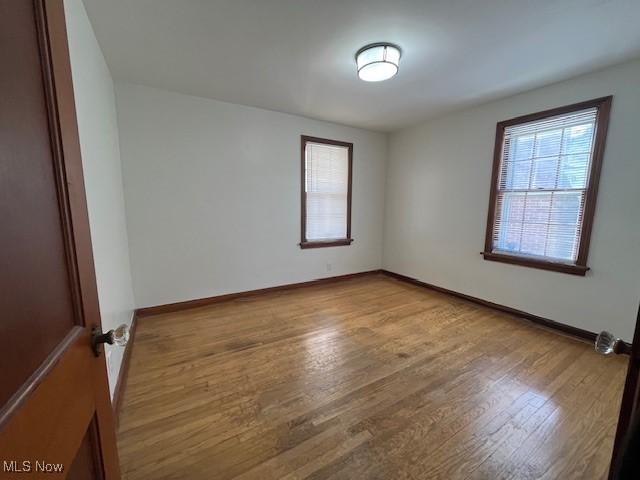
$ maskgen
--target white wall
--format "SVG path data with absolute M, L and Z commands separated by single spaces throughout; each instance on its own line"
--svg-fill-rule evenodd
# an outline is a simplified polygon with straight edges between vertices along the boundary
M 113 82 L 81 0 L 65 0 L 65 7 L 71 63 L 85 184 L 98 292 L 103 330 L 111 329 L 122 323 L 130 324 L 134 305 L 129 259 L 118 133 Z M 117 380 L 124 348 L 107 346 L 110 388 L 112 395 Z
M 386 187 L 386 209 L 383 264 L 385 268 L 432 284 L 508 306 L 591 331 L 608 330 L 631 341 L 640 294 L 640 151 L 638 147 L 640 103 L 640 61 L 635 61 L 512 97 L 455 113 L 391 135 Z M 610 94 L 614 97 L 588 262 L 591 270 L 583 277 L 487 261 L 478 253 L 483 250 L 489 195 L 496 122 L 517 116 Z
M 387 152 L 386 135 L 269 111 L 128 84 L 115 83 L 124 177 L 132 271 L 137 307 L 144 307 L 381 268 L 385 165 Z M 300 239 L 300 134 L 354 142 L 352 237 L 356 240 L 351 246 L 301 250 L 298 246 Z
M 453 114 L 390 135 L 389 145 L 383 134 L 129 84 L 116 84 L 117 124 L 112 80 L 80 0 L 66 0 L 71 57 L 101 309 L 105 329 L 130 320 L 133 305 L 128 247 L 131 251 L 131 269 L 138 308 L 367 270 L 381 267 L 447 288 L 593 331 L 608 329 L 630 341 L 640 292 L 640 154 L 636 144 L 640 106 L 640 60 Z M 522 114 L 609 94 L 615 95 L 589 257 L 590 273 L 582 277 L 485 261 L 479 254 L 483 247 L 496 122 Z M 353 246 L 300 251 L 299 136 L 303 134 L 354 142 Z M 127 242 L 118 140 L 118 127 L 122 152 L 129 248 Z M 113 389 L 122 350 L 114 350 L 110 380 Z

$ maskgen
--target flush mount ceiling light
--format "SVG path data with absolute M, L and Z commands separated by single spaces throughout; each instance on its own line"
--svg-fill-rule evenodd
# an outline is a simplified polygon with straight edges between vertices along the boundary
M 386 80 L 394 76 L 398 71 L 399 62 L 401 54 L 400 48 L 392 44 L 386 43 L 378 43 L 368 45 L 360 49 L 356 54 L 356 60 L 359 78 L 364 81 L 370 82 L 374 82 Z

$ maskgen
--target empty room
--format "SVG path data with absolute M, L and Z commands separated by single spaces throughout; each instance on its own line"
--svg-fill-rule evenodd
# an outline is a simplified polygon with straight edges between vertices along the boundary
M 206 480 L 247 479 L 638 480 L 640 469 L 640 1 L 631 0 L 0 0 L 0 339 L 0 479 Z

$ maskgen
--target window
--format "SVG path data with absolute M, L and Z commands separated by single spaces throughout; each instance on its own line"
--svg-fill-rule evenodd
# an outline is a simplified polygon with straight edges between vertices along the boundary
M 302 136 L 302 213 L 301 248 L 310 248 L 348 245 L 352 242 L 351 235 L 351 186 L 353 147 L 352 143 Z
M 488 221 L 484 255 L 485 259 L 582 275 L 588 270 L 586 263 L 604 146 L 612 97 L 606 97 L 500 122 L 497 127 Z

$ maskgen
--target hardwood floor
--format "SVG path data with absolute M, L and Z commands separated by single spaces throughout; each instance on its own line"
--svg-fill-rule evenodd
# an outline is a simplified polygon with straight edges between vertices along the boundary
M 589 345 L 471 303 L 395 280 L 379 274 L 329 284 L 264 294 L 185 311 L 139 319 L 121 415 L 118 439 L 123 472 L 126 479 L 447 479 L 602 479 L 607 472 L 626 367 L 626 357 L 599 357 Z

